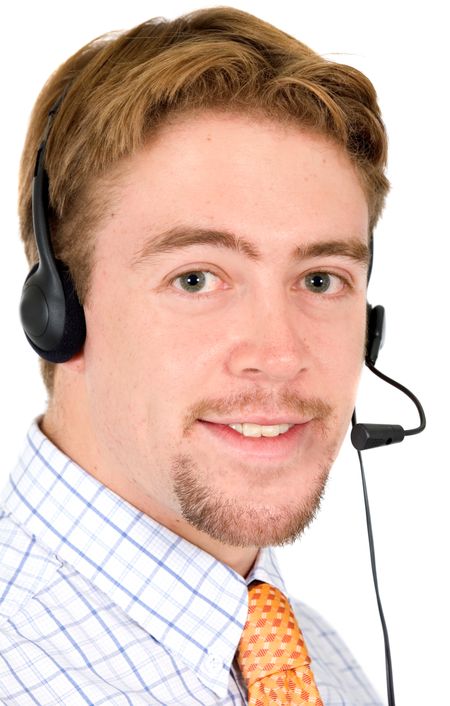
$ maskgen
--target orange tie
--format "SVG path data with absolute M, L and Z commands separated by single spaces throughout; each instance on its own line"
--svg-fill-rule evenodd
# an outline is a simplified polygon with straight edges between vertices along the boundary
M 278 589 L 266 583 L 260 583 L 249 586 L 249 608 L 247 621 L 237 651 L 237 661 L 248 689 L 248 706 L 281 706 L 301 704 L 310 704 L 314 706 L 323 706 L 310 666 L 310 659 L 303 637 L 288 600 Z

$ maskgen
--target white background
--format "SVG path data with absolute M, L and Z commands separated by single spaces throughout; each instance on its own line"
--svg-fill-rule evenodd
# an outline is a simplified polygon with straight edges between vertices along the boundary
M 388 316 L 387 341 L 379 360 L 379 368 L 412 388 L 422 401 L 428 416 L 427 432 L 388 449 L 368 451 L 364 454 L 373 518 L 381 592 L 391 639 L 397 706 L 417 706 L 448 702 L 443 681 L 448 669 L 448 520 L 447 402 L 449 397 L 448 350 L 449 187 L 449 67 L 443 3 L 434 0 L 424 3 L 355 0 L 263 3 L 244 0 L 230 4 L 255 14 L 289 32 L 320 53 L 363 70 L 376 86 L 390 140 L 389 177 L 393 185 L 385 213 L 376 233 L 376 257 L 369 298 L 373 304 L 384 303 Z M 13 464 L 30 420 L 45 408 L 45 394 L 34 353 L 27 346 L 16 316 L 20 292 L 27 269 L 19 240 L 16 213 L 17 169 L 29 113 L 42 83 L 59 64 L 90 39 L 112 29 L 125 29 L 158 14 L 169 18 L 212 3 L 163 0 L 123 2 L 100 0 L 88 3 L 16 0 L 2 5 L 1 16 L 2 111 L 0 115 L 2 143 L 1 192 L 3 218 L 0 290 L 3 317 L 0 368 L 2 399 L 0 418 L 2 456 L 1 485 Z M 313 527 L 293 546 L 277 550 L 289 590 L 322 612 L 345 638 L 381 694 L 385 694 L 383 645 L 372 585 L 357 457 L 347 441 L 333 470 L 323 509 Z M 412 402 L 365 372 L 358 402 L 359 420 L 416 426 L 417 418 Z

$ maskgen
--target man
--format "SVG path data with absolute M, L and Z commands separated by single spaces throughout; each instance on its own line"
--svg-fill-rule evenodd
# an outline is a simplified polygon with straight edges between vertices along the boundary
M 64 362 L 41 364 L 49 395 L 48 410 L 31 427 L 22 456 L 3 494 L 0 565 L 0 697 L 10 704 L 185 704 L 296 703 L 373 705 L 381 703 L 338 636 L 310 609 L 291 598 L 295 616 L 279 636 L 270 628 L 265 645 L 301 626 L 302 665 L 288 660 L 270 671 L 287 675 L 286 687 L 258 680 L 257 693 L 246 671 L 245 633 L 258 637 L 260 628 L 251 621 L 257 603 L 251 588 L 287 593 L 270 547 L 294 541 L 314 516 L 351 417 L 365 350 L 366 292 L 372 234 L 386 196 L 386 138 L 372 84 L 355 69 L 324 60 L 296 40 L 253 17 L 231 8 L 203 10 L 172 22 L 150 21 L 122 35 L 95 41 L 73 56 L 49 79 L 36 104 L 23 154 L 20 201 L 21 229 L 30 263 L 38 262 L 31 209 L 31 184 L 39 143 L 46 134 L 45 165 L 48 174 L 51 237 L 56 256 L 67 265 L 84 312 L 87 333 L 84 344 Z

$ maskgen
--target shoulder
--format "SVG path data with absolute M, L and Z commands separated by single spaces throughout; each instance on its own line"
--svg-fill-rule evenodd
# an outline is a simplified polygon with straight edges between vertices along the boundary
M 35 537 L 27 533 L 20 525 L 16 523 L 8 513 L 0 508 L 0 625 L 15 615 L 25 604 L 31 598 L 44 588 L 55 575 L 61 564 L 51 552 L 37 542 Z
M 382 702 L 360 665 L 336 630 L 317 612 L 309 606 L 294 599 L 289 599 L 305 639 L 320 692 L 327 704 L 354 704 L 360 706 L 382 706 Z
M 309 652 L 312 658 L 322 658 L 326 654 L 328 661 L 332 660 L 344 665 L 351 664 L 355 662 L 354 658 L 340 636 L 336 631 L 325 619 L 325 618 L 309 606 L 295 599 L 291 599 L 291 604 L 299 624 L 307 642 Z
M 293 598 L 289 598 L 298 621 L 303 631 L 305 630 L 313 640 L 313 643 L 331 640 L 337 640 L 341 642 L 341 639 L 336 631 L 324 617 L 310 606 Z

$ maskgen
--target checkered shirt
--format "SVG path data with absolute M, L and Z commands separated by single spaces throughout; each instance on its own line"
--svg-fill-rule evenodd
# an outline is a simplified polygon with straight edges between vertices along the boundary
M 125 706 L 153 705 L 176 706 L 247 704 L 246 689 L 234 658 L 247 615 L 247 585 L 254 580 L 268 582 L 286 593 L 273 548 L 262 549 L 252 570 L 246 578 L 134 508 L 76 465 L 43 435 L 36 422 L 30 428 L 22 454 L 1 498 L 0 513 L 0 703 L 10 706 L 92 705 Z M 326 706 L 382 706 L 366 678 L 336 633 L 311 609 L 290 598 L 307 643 L 317 684 Z

